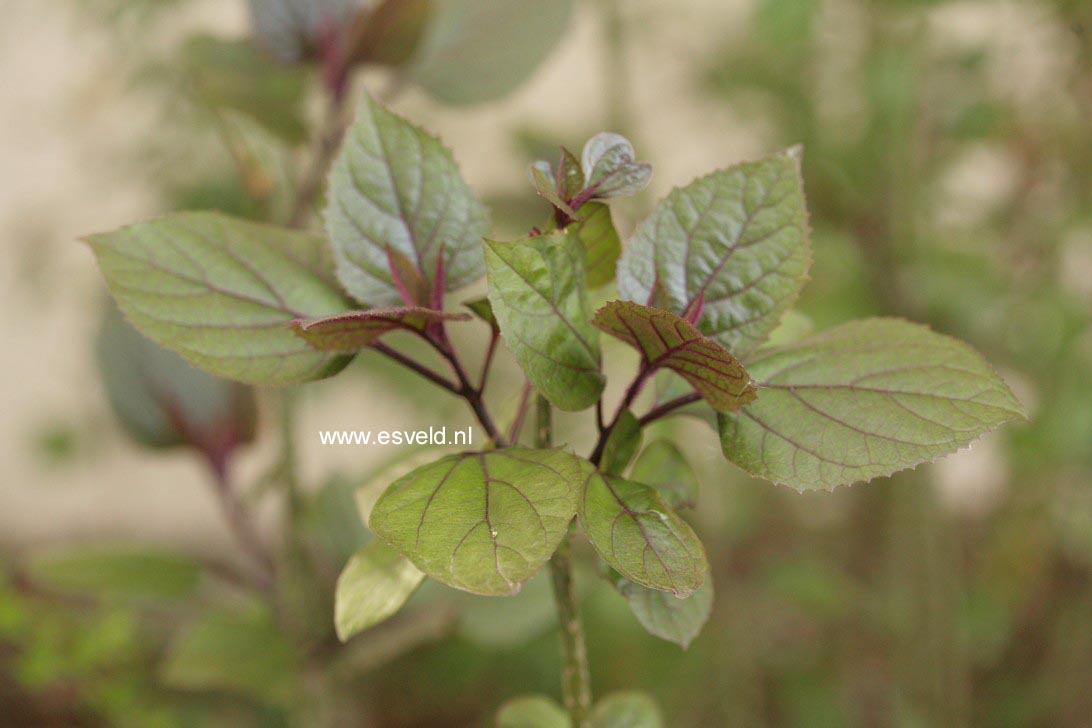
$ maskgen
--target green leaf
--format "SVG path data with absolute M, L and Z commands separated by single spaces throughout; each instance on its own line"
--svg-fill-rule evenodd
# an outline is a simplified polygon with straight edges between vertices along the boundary
M 661 713 L 655 701 L 649 696 L 643 693 L 634 691 L 620 691 L 608 695 L 597 702 L 590 715 L 589 728 L 663 728 L 664 724 Z
M 478 646 L 494 650 L 510 650 L 526 644 L 536 637 L 557 629 L 557 617 L 553 596 L 550 575 L 544 569 L 524 584 L 518 594 L 502 599 L 481 599 L 476 596 L 466 595 L 465 604 L 460 608 L 458 634 Z
M 292 322 L 291 329 L 317 351 L 353 352 L 369 346 L 391 331 L 406 330 L 420 333 L 425 331 L 429 324 L 444 321 L 464 321 L 470 318 L 467 314 L 449 314 L 421 307 L 406 308 L 397 308 L 348 311 L 326 317 L 311 319 L 299 319 Z
M 588 202 L 581 206 L 576 215 L 576 219 L 569 227 L 578 237 L 583 245 L 586 255 L 586 269 L 587 285 L 591 288 L 598 288 L 611 282 L 614 278 L 621 249 L 621 242 L 613 222 L 609 205 L 598 202 Z
M 509 93 L 526 80 L 560 41 L 568 27 L 573 5 L 571 0 L 435 0 L 433 15 L 417 56 L 410 64 L 409 74 L 425 91 L 440 101 L 451 104 L 474 104 L 497 99 Z
M 256 422 L 256 405 L 253 390 L 241 384 L 214 377 L 191 366 L 179 356 L 141 335 L 127 323 L 113 302 L 108 302 L 104 309 L 95 348 L 100 374 L 109 403 L 123 428 L 134 440 L 148 447 L 172 447 L 186 445 L 202 449 L 207 454 L 222 457 L 234 448 L 253 439 Z
M 576 218 L 576 213 L 559 194 L 556 188 L 556 181 L 548 171 L 548 165 L 544 169 L 541 162 L 529 166 L 529 174 L 538 194 L 571 218 Z
M 193 559 L 184 555 L 128 546 L 82 546 L 44 552 L 34 555 L 29 567 L 30 575 L 36 583 L 67 592 L 85 592 L 105 597 L 129 597 L 163 599 L 178 599 L 194 594 L 200 580 L 200 565 Z
M 630 472 L 631 479 L 654 487 L 669 506 L 674 509 L 694 506 L 697 500 L 699 488 L 698 478 L 685 456 L 671 440 L 664 438 L 658 438 L 650 443 L 639 455 Z
M 177 213 L 88 238 L 113 296 L 130 322 L 147 337 L 183 356 L 191 364 L 218 376 L 256 384 L 289 384 L 331 376 L 345 366 L 349 358 L 315 351 L 287 328 L 292 319 L 322 316 L 344 310 L 349 304 L 334 282 L 325 241 L 311 235 L 239 220 L 213 213 Z
M 559 409 L 573 411 L 584 409 L 598 400 L 605 383 L 600 367 L 600 352 L 597 332 L 588 322 L 590 316 L 584 277 L 584 253 L 575 235 L 559 232 L 507 243 L 484 241 L 489 285 L 489 298 L 506 344 L 535 388 Z
M 450 152 L 433 136 L 392 113 L 365 94 L 331 172 L 326 224 L 337 262 L 337 277 L 355 299 L 373 306 L 406 305 L 393 274 L 388 248 L 412 263 L 430 291 L 441 274 L 444 290 L 454 290 L 473 282 L 483 275 L 480 241 L 488 227 L 487 213 L 462 178 Z M 428 305 L 428 300 L 414 300 L 413 304 Z
M 527 695 L 510 699 L 503 704 L 497 713 L 496 724 L 497 728 L 570 728 L 571 723 L 567 713 L 550 697 L 543 695 Z
M 370 524 L 375 533 L 407 556 L 422 572 L 450 586 L 485 596 L 512 595 L 549 559 L 567 531 L 580 497 L 580 460 L 561 450 L 512 449 L 452 455 L 413 471 L 390 486 L 372 509 Z
M 642 435 L 642 429 L 638 419 L 628 410 L 623 411 L 608 437 L 604 447 L 600 463 L 600 468 L 603 472 L 620 475 L 632 459 L 641 445 Z
M 424 579 L 424 574 L 399 552 L 382 542 L 374 541 L 356 552 L 344 568 L 337 582 L 335 597 L 335 627 L 339 639 L 344 642 L 356 634 L 385 620 L 399 611 Z
M 581 165 L 586 188 L 593 193 L 595 198 L 603 199 L 637 194 L 647 186 L 652 176 L 652 168 L 650 164 L 636 162 L 635 150 L 629 140 L 619 134 L 608 132 L 603 132 L 591 138 L 583 148 Z
M 470 309 L 473 314 L 486 323 L 495 331 L 499 331 L 499 326 L 493 313 L 492 306 L 488 298 L 484 297 L 464 302 L 463 305 Z
M 698 590 L 685 599 L 679 599 L 671 594 L 642 586 L 620 576 L 614 581 L 615 588 L 626 600 L 630 609 L 640 624 L 652 635 L 677 644 L 685 650 L 698 635 L 711 615 L 714 594 L 712 575 L 707 573 L 704 582 Z
M 562 146 L 560 159 L 555 177 L 557 181 L 557 189 L 563 199 L 571 200 L 585 189 L 586 184 L 581 162 L 566 148 Z
M 588 478 L 580 514 L 582 527 L 592 545 L 604 560 L 624 577 L 644 586 L 686 597 L 695 592 L 703 583 L 707 569 L 704 549 L 690 526 L 669 508 L 652 487 L 614 476 L 595 473 Z
M 977 352 L 962 342 L 931 332 L 927 327 L 897 319 L 867 319 L 850 323 L 761 355 L 748 366 L 760 385 L 760 398 L 736 414 L 720 416 L 720 437 L 725 456 L 748 473 L 802 490 L 825 489 L 884 476 L 955 451 L 998 425 L 1024 416 L 1014 395 Z
M 737 165 L 707 176 L 669 194 L 636 231 L 618 263 L 618 289 L 624 298 L 681 314 L 702 312 L 696 327 L 740 357 L 762 344 L 795 300 L 807 278 L 811 260 L 808 226 L 797 149 L 761 161 Z
M 692 324 L 674 314 L 627 301 L 610 301 L 598 310 L 592 322 L 599 329 L 629 344 L 641 352 L 646 366 L 653 370 L 663 367 L 675 371 L 694 387 L 715 410 L 725 412 L 734 411 L 755 399 L 757 392 L 749 374 L 742 364 L 719 343 L 701 334 Z

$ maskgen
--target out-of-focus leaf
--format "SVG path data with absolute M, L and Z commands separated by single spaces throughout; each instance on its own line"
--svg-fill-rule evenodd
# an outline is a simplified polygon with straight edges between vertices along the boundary
M 581 480 L 579 460 L 562 450 L 535 450 L 519 447 L 482 453 L 465 453 L 449 456 L 415 470 L 390 486 L 371 510 L 370 524 L 374 532 L 407 556 L 424 573 L 453 587 L 485 596 L 513 595 L 551 556 L 566 533 L 577 507 Z
M 325 317 L 292 321 L 291 328 L 313 348 L 320 351 L 351 352 L 364 348 L 379 340 L 384 334 L 398 330 L 423 332 L 430 324 L 443 321 L 463 321 L 471 319 L 468 314 L 449 314 L 425 308 L 415 307 L 348 311 Z
M 407 305 L 393 276 L 389 249 L 411 262 L 430 292 L 441 275 L 444 290 L 454 290 L 476 281 L 484 272 L 480 242 L 488 227 L 487 212 L 464 181 L 450 152 L 434 137 L 387 110 L 365 94 L 331 173 L 326 225 L 337 262 L 337 276 L 348 292 L 359 301 L 374 306 Z M 415 305 L 429 305 L 429 300 L 414 300 Z
M 576 215 L 576 219 L 569 227 L 581 241 L 586 253 L 586 269 L 587 285 L 591 288 L 598 288 L 607 284 L 614 280 L 618 260 L 621 253 L 621 242 L 613 222 L 610 207 L 604 203 L 588 202 L 581 206 Z
M 591 138 L 583 148 L 581 164 L 586 188 L 594 192 L 594 197 L 601 199 L 634 195 L 643 190 L 648 184 L 652 175 L 652 168 L 650 164 L 637 162 L 634 148 L 627 138 L 615 133 L 603 132 Z
M 498 649 L 510 649 L 523 644 L 537 636 L 557 627 L 557 618 L 548 574 L 541 572 L 524 584 L 518 594 L 504 599 L 483 599 L 475 596 L 466 598 L 467 603 L 460 611 L 458 632 L 462 636 L 484 647 Z
M 701 587 L 687 598 L 681 599 L 669 593 L 642 586 L 620 576 L 614 582 L 616 589 L 626 600 L 632 612 L 640 624 L 652 635 L 674 643 L 686 649 L 701 631 L 711 614 L 714 594 L 712 575 L 707 573 Z
M 496 722 L 497 728 L 570 728 L 571 723 L 567 713 L 550 697 L 543 695 L 528 695 L 510 699 L 503 704 L 497 713 Z
M 260 45 L 279 60 L 285 63 L 294 63 L 310 57 L 323 41 L 332 42 L 342 33 L 361 8 L 372 4 L 372 0 L 248 0 L 253 29 Z
M 29 566 L 29 573 L 35 581 L 50 588 L 70 592 L 84 592 L 104 597 L 128 597 L 166 599 L 179 599 L 191 595 L 198 586 L 201 568 L 196 561 L 184 555 L 159 551 L 148 547 L 108 547 L 95 545 L 49 550 L 35 555 Z
M 603 472 L 620 475 L 630 462 L 641 444 L 642 438 L 642 429 L 637 419 L 630 410 L 626 410 L 621 415 L 609 435 L 604 447 L 600 463 L 600 468 Z
M 655 701 L 649 696 L 643 693 L 634 691 L 625 691 L 612 693 L 599 700 L 595 705 L 591 713 L 589 723 L 590 728 L 664 728 L 664 723 L 660 710 Z
M 371 12 L 359 13 L 350 35 L 347 52 L 352 62 L 377 64 L 393 66 L 401 66 L 413 57 L 418 47 L 432 12 L 433 0 L 382 0 Z
M 464 302 L 464 306 L 471 310 L 473 314 L 483 321 L 489 324 L 492 329 L 499 331 L 499 326 L 493 313 L 492 306 L 487 296 L 483 298 L 475 299 Z
M 373 541 L 359 550 L 345 566 L 338 580 L 335 597 L 335 625 L 338 638 L 343 641 L 387 619 L 399 611 L 424 579 L 424 575 L 401 553 L 384 543 Z
M 511 243 L 485 241 L 490 301 L 506 344 L 535 388 L 560 410 L 575 411 L 588 407 L 599 398 L 605 383 L 600 367 L 598 332 L 591 326 L 584 273 L 584 254 L 578 239 L 572 234 L 561 232 L 530 237 Z
M 130 322 L 154 341 L 182 355 L 190 363 L 216 375 L 256 384 L 287 384 L 322 378 L 338 372 L 349 361 L 348 357 L 315 351 L 287 328 L 293 319 L 329 315 L 350 307 L 334 281 L 325 240 L 311 235 L 248 222 L 213 213 L 177 213 L 88 238 L 113 296 Z
M 927 327 L 896 319 L 867 319 L 844 325 L 761 355 L 748 366 L 760 386 L 760 399 L 736 413 L 720 415 L 720 436 L 725 456 L 748 473 L 803 490 L 824 489 L 885 476 L 956 451 L 1002 423 L 1023 418 L 1022 408 L 1008 388 L 978 353 L 964 343 L 930 331 Z
M 694 506 L 698 496 L 699 484 L 696 474 L 686 458 L 673 441 L 664 438 L 655 439 L 640 453 L 630 472 L 631 479 L 654 487 L 669 506 L 674 509 Z
M 293 199 L 295 182 L 291 151 L 283 141 L 250 117 L 242 113 L 229 110 L 222 114 L 223 131 L 226 145 L 235 162 L 246 190 L 250 196 L 264 204 L 266 212 L 266 219 L 277 220 L 288 219 Z
M 494 100 L 509 93 L 526 80 L 559 42 L 568 26 L 573 4 L 570 0 L 435 0 L 435 9 L 415 60 L 409 66 L 411 76 L 425 91 L 440 101 L 451 104 L 469 104 Z

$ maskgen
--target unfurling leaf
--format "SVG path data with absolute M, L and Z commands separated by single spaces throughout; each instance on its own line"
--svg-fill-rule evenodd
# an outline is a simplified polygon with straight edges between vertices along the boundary
M 591 138 L 582 149 L 582 169 L 585 187 L 594 198 L 603 199 L 637 194 L 647 186 L 651 178 L 652 168 L 650 164 L 637 162 L 634 148 L 627 138 L 615 133 L 603 132 Z
M 485 241 L 490 301 L 506 344 L 535 388 L 559 409 L 571 411 L 584 409 L 597 401 L 605 384 L 601 371 L 598 332 L 590 325 L 584 271 L 584 253 L 575 235 L 559 232 L 508 243 Z
M 705 336 L 686 320 L 674 314 L 628 301 L 611 301 L 597 311 L 592 323 L 601 330 L 631 345 L 642 354 L 646 366 L 652 369 L 665 368 L 675 371 L 694 387 L 713 408 L 722 412 L 734 411 L 755 399 L 757 392 L 749 374 L 742 364 L 720 344 Z
M 714 592 L 711 574 L 706 574 L 704 582 L 698 590 L 685 599 L 680 599 L 669 593 L 645 587 L 619 576 L 614 581 L 615 588 L 626 600 L 631 611 L 642 626 L 652 635 L 674 643 L 685 649 L 698 635 L 710 616 L 712 609 Z
M 461 177 L 452 155 L 437 139 L 365 96 L 331 172 L 326 224 L 335 255 L 339 280 L 352 297 L 371 306 L 408 305 L 399 289 L 388 249 L 411 263 L 427 291 L 438 281 L 438 271 L 444 271 L 444 290 L 455 290 L 479 279 L 483 272 L 480 241 L 487 229 L 487 213 Z M 414 300 L 415 305 L 429 305 L 429 300 Z
M 464 321 L 470 318 L 468 314 L 449 314 L 425 308 L 415 307 L 348 311 L 330 316 L 312 319 L 298 319 L 291 323 L 292 330 L 316 350 L 327 351 L 353 352 L 368 346 L 387 333 L 398 330 L 423 332 L 430 324 L 443 321 Z
M 660 438 L 651 442 L 639 455 L 630 472 L 630 478 L 636 481 L 654 487 L 669 506 L 674 509 L 695 506 L 699 490 L 698 477 L 684 455 L 670 439 Z
M 496 719 L 496 728 L 571 728 L 571 722 L 567 713 L 550 697 L 543 695 L 527 695 L 510 699 L 503 704 L 498 711 Z
M 130 322 L 147 337 L 182 356 L 193 365 L 218 376 L 256 384 L 291 384 L 336 374 L 350 358 L 314 350 L 290 331 L 288 325 L 293 319 L 319 317 L 345 310 L 350 305 L 337 286 L 325 242 L 316 236 L 238 220 L 215 213 L 178 213 L 88 238 L 114 299 Z
M 655 701 L 649 696 L 643 693 L 634 691 L 621 691 L 607 695 L 596 703 L 590 715 L 589 728 L 664 728 L 664 723 L 660 710 Z
M 896 319 L 867 319 L 850 323 L 760 355 L 748 365 L 760 388 L 759 400 L 737 413 L 720 416 L 720 437 L 725 456 L 748 473 L 802 490 L 825 489 L 884 476 L 955 451 L 998 425 L 1023 417 L 1022 409 L 1008 388 L 977 352 L 964 343 L 930 331 L 927 327 Z
M 654 489 L 645 485 L 614 476 L 595 473 L 588 478 L 580 514 L 580 522 L 587 537 L 604 561 L 626 578 L 644 586 L 673 593 L 676 597 L 686 597 L 694 593 L 703 583 L 707 567 L 704 549 L 690 526 L 669 508 Z
M 725 346 L 735 357 L 742 357 L 762 344 L 795 300 L 807 278 L 811 257 L 806 210 L 797 151 L 793 150 L 758 162 L 742 164 L 703 177 L 669 194 L 635 232 L 618 263 L 618 289 L 624 298 L 683 315 L 701 310 L 696 328 Z
M 390 486 L 373 508 L 369 523 L 376 533 L 408 557 L 422 572 L 452 587 L 487 596 L 511 595 L 519 590 L 521 584 L 534 575 L 551 556 L 565 534 L 577 507 L 582 479 L 580 460 L 563 451 L 513 448 L 482 453 L 465 453 L 449 456 L 411 472 Z
M 564 213 L 571 218 L 576 218 L 576 213 L 560 195 L 556 186 L 556 181 L 549 171 L 549 165 L 545 163 L 538 163 L 530 165 L 529 174 L 538 194 Z M 546 164 L 544 169 L 543 164 Z
M 356 552 L 345 566 L 338 579 L 335 596 L 335 628 L 340 641 L 344 641 L 392 616 L 400 610 L 420 585 L 425 576 L 406 557 L 381 541 L 373 541 Z

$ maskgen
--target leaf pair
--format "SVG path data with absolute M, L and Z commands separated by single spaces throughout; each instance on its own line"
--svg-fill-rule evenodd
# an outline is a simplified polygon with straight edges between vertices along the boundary
M 654 700 L 646 694 L 634 691 L 623 691 L 612 693 L 597 701 L 588 717 L 588 728 L 661 728 L 665 725 L 660 711 Z M 527 695 L 511 699 L 502 705 L 497 715 L 496 725 L 500 728 L 571 728 L 572 724 L 567 714 L 553 699 L 543 695 Z

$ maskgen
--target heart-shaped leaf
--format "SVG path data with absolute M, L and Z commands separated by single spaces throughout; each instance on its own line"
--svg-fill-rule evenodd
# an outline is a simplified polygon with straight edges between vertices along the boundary
M 404 308 L 354 310 L 320 318 L 295 320 L 291 324 L 292 330 L 316 350 L 327 351 L 353 352 L 372 344 L 385 334 L 397 330 L 423 332 L 430 324 L 443 321 L 463 321 L 471 319 L 467 314 L 451 314 L 420 307 Z
M 626 600 L 631 611 L 642 626 L 652 635 L 678 645 L 684 649 L 697 637 L 711 614 L 714 594 L 712 576 L 706 573 L 705 581 L 698 590 L 685 599 L 680 599 L 669 593 L 645 587 L 619 576 L 614 581 L 615 588 Z
M 434 137 L 387 110 L 365 94 L 331 172 L 326 224 L 337 262 L 337 274 L 345 289 L 357 300 L 375 306 L 407 305 L 392 272 L 390 249 L 409 262 L 430 291 L 442 270 L 444 290 L 455 290 L 479 279 L 483 273 L 480 241 L 487 229 L 487 213 L 460 175 L 451 153 Z M 412 304 L 429 305 L 429 300 L 413 300 Z
M 357 551 L 345 566 L 338 579 L 335 595 L 335 628 L 340 641 L 344 641 L 392 616 L 402 608 L 424 579 L 424 575 L 401 553 L 381 541 L 373 541 Z
M 628 301 L 611 301 L 597 311 L 592 323 L 601 330 L 631 345 L 642 354 L 646 365 L 651 369 L 666 368 L 675 371 L 694 387 L 715 410 L 725 412 L 734 411 L 755 399 L 757 391 L 747 371 L 740 362 L 720 344 L 705 336 L 686 320 L 674 314 Z
M 218 376 L 256 384 L 291 384 L 336 374 L 350 358 L 316 351 L 290 331 L 287 325 L 295 319 L 325 316 L 349 308 L 349 302 L 337 287 L 325 241 L 312 235 L 239 220 L 215 213 L 179 213 L 87 238 L 114 297 L 130 322 L 148 338 L 182 355 L 191 364 Z
M 513 595 L 551 556 L 565 534 L 577 507 L 582 479 L 580 461 L 565 451 L 512 448 L 483 453 L 465 453 L 449 456 L 411 472 L 390 486 L 373 508 L 369 524 L 377 534 L 407 556 L 424 573 L 452 587 L 487 596 Z
M 690 526 L 669 508 L 652 487 L 614 476 L 594 472 L 587 480 L 580 515 L 582 527 L 590 542 L 606 563 L 628 579 L 642 585 L 683 597 L 693 594 L 703 583 L 707 567 L 704 549 Z
M 584 275 L 584 252 L 576 236 L 563 231 L 508 243 L 485 241 L 490 302 L 506 344 L 535 388 L 559 409 L 573 411 L 583 409 L 597 401 L 605 384 L 601 371 L 598 332 L 587 322 L 590 317 Z
M 802 490 L 825 489 L 887 475 L 955 451 L 1002 423 L 1024 417 L 1020 405 L 1005 384 L 977 352 L 964 343 L 930 331 L 927 327 L 896 319 L 866 319 L 844 325 L 759 356 L 748 365 L 762 392 L 758 401 L 734 414 L 720 416 L 720 437 L 725 456 L 748 473 Z
M 637 162 L 634 148 L 628 139 L 616 133 L 604 132 L 591 138 L 582 149 L 582 168 L 586 189 L 596 198 L 603 199 L 637 194 L 647 186 L 652 176 L 652 168 L 650 164 Z
M 711 174 L 669 194 L 638 229 L 627 245 L 618 265 L 618 287 L 622 297 L 684 315 L 700 310 L 697 328 L 740 357 L 762 344 L 798 295 L 806 279 L 811 260 L 806 210 L 797 150 L 790 151 L 758 162 L 742 164 Z

